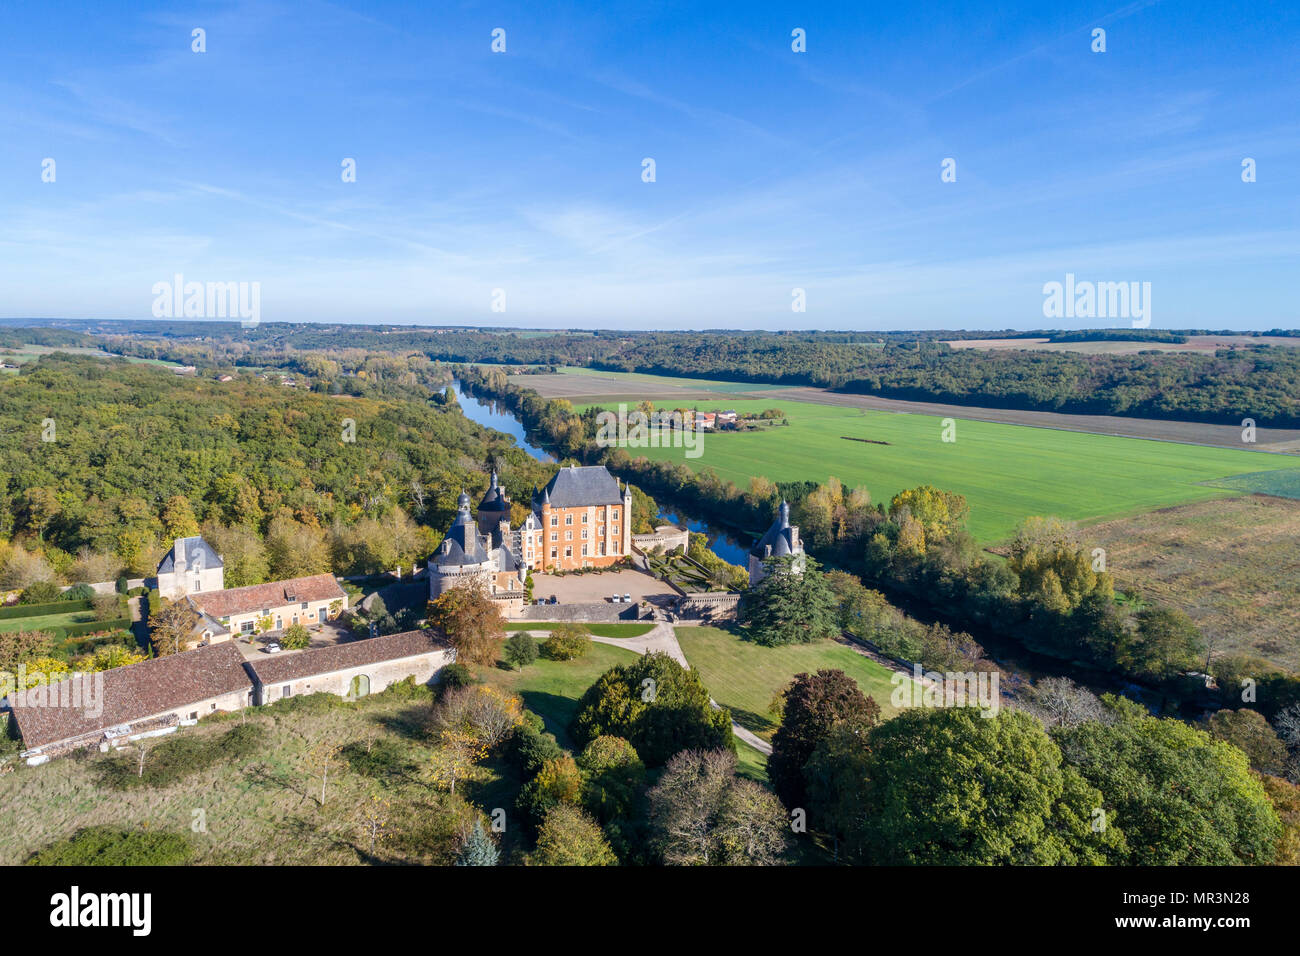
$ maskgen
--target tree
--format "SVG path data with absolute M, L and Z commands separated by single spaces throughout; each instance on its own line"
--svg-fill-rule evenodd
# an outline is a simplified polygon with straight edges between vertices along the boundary
M 489 751 L 506 741 L 523 722 L 523 707 L 520 698 L 485 685 L 477 684 L 467 687 L 450 689 L 433 705 L 431 716 L 431 729 L 436 735 L 444 731 L 464 732 Z
M 614 866 L 619 862 L 599 826 L 578 807 L 562 803 L 549 809 L 539 829 L 536 849 L 530 857 L 530 864 L 544 866 Z
M 643 762 L 632 745 L 621 737 L 599 736 L 589 743 L 576 760 L 582 775 L 582 805 L 604 828 L 620 859 L 627 860 L 645 842 L 640 838 L 643 796 L 647 773 Z
M 300 623 L 294 623 L 285 629 L 280 639 L 281 645 L 288 649 L 302 649 L 308 647 L 311 642 L 311 637 L 306 627 Z
M 1284 768 L 1287 757 L 1287 748 L 1265 718 L 1257 711 L 1246 709 L 1234 710 L 1220 710 L 1208 719 L 1207 728 L 1211 735 L 1235 746 L 1244 752 L 1255 770 L 1267 773 L 1278 773 Z
M 859 726 L 846 722 L 838 722 L 822 740 L 804 765 L 802 775 L 806 788 L 809 825 L 832 836 L 836 862 L 843 855 L 851 864 L 866 863 L 864 834 L 865 812 L 860 800 L 866 784 L 870 752 L 867 740 L 868 733 Z
M 584 694 L 580 700 L 571 728 L 575 740 L 584 747 L 600 735 L 619 736 L 630 742 L 647 766 L 659 766 L 682 749 L 734 749 L 729 712 L 724 708 L 713 709 L 709 696 L 696 671 L 686 669 L 664 653 L 654 652 L 606 671 Z
M 150 638 L 153 645 L 155 656 L 164 656 L 181 652 L 196 639 L 194 633 L 199 620 L 199 615 L 187 600 L 178 600 L 165 603 L 161 609 L 155 611 L 151 603 L 149 620 Z
M 506 662 L 514 669 L 520 669 L 535 662 L 538 657 L 538 650 L 537 643 L 527 631 L 517 631 L 506 640 L 503 655 Z
M 516 805 L 534 825 L 540 823 L 551 809 L 560 804 L 578 805 L 582 794 L 582 777 L 574 758 L 565 752 L 556 757 L 545 760 L 535 776 L 521 788 Z
M 770 559 L 766 564 L 767 575 L 746 598 L 744 605 L 745 628 L 756 643 L 768 646 L 810 642 L 833 637 L 840 633 L 837 600 L 815 560 L 803 555 Z
M 560 623 L 551 628 L 543 649 L 548 659 L 561 661 L 576 659 L 585 656 L 592 646 L 591 634 L 588 628 L 580 624 Z
M 805 765 L 819 744 L 837 723 L 846 723 L 863 734 L 879 722 L 880 709 L 873 699 L 862 694 L 856 682 L 841 670 L 823 669 L 813 675 L 798 673 L 783 692 L 782 721 L 772 740 L 772 753 L 768 762 L 768 775 L 777 793 L 788 808 L 806 807 Z
M 499 608 L 481 585 L 451 588 L 429 604 L 428 620 L 431 627 L 438 628 L 444 632 L 456 650 L 457 660 L 464 663 L 487 665 L 495 663 L 498 645 L 504 637 L 504 628 Z
M 989 718 L 970 708 L 912 708 L 870 731 L 865 783 L 857 796 L 862 807 L 861 846 L 872 864 L 1015 865 L 1096 864 L 1123 852 L 1122 826 L 1131 822 L 1127 814 L 1113 814 L 1100 829 L 1093 830 L 1094 810 L 1103 806 L 1103 796 L 1062 762 L 1061 752 L 1036 720 L 1023 713 L 1005 710 Z
M 1093 571 L 1091 555 L 1082 545 L 1073 529 L 1057 517 L 1034 517 L 1026 518 L 1018 527 L 1010 547 L 1007 565 L 1018 577 L 1021 596 L 1057 613 L 1070 613 L 1090 595 L 1097 594 L 1108 601 L 1113 597 L 1113 583 L 1108 572 Z
M 1047 728 L 1076 726 L 1087 721 L 1108 719 L 1108 715 L 1099 698 L 1090 691 L 1076 684 L 1067 678 L 1045 678 L 1028 688 L 1026 695 L 1027 709 L 1041 720 Z
M 1156 680 L 1164 680 L 1199 665 L 1203 649 L 1202 639 L 1199 630 L 1186 614 L 1175 609 L 1162 607 L 1147 607 L 1136 614 L 1137 631 L 1127 636 L 1117 651 L 1118 662 L 1123 669 Z
M 199 535 L 198 523 L 189 500 L 183 495 L 178 494 L 170 497 L 164 507 L 162 517 L 164 533 L 171 540 Z
M 677 754 L 669 762 L 658 784 L 649 792 L 649 819 L 653 843 L 665 863 L 672 865 L 768 865 L 781 862 L 788 843 L 789 823 L 779 801 L 761 786 L 735 776 L 735 752 L 687 750 Z
M 1148 717 L 1139 707 L 1125 707 L 1110 697 L 1104 698 L 1116 718 L 1110 723 L 1090 722 L 1052 732 L 1068 764 L 1104 796 L 1105 814 L 1124 828 L 1128 849 L 1108 854 L 1112 862 L 1136 865 L 1207 865 L 1264 864 L 1272 862 L 1280 828 L 1278 819 L 1258 781 L 1251 776 L 1247 758 L 1239 749 L 1177 720 Z
M 457 728 L 443 728 L 435 734 L 435 749 L 431 756 L 430 776 L 435 784 L 445 784 L 450 794 L 455 795 L 456 781 L 470 772 L 480 759 L 487 755 L 488 750 L 474 734 L 466 730 Z
M 498 864 L 500 853 L 495 844 L 484 828 L 481 819 L 476 819 L 473 828 L 464 838 L 455 866 L 494 866 Z

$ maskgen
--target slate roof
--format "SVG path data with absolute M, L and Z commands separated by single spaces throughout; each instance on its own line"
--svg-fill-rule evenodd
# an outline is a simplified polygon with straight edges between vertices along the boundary
M 750 554 L 758 558 L 765 558 L 767 554 L 767 547 L 771 546 L 771 557 L 787 556 L 795 553 L 792 527 L 789 521 L 789 504 L 783 500 L 780 507 L 777 519 L 769 529 L 750 550 Z
M 543 490 L 543 501 L 548 501 L 554 507 L 576 507 L 623 504 L 623 495 L 618 482 L 604 466 L 571 466 L 561 468 Z
M 232 615 L 259 612 L 265 609 L 270 610 L 304 602 L 346 599 L 346 594 L 332 574 L 327 573 L 281 581 L 229 589 L 201 592 L 188 595 L 189 600 L 204 613 L 218 619 Z
M 509 513 L 510 509 L 510 504 L 502 489 L 499 487 L 497 474 L 494 469 L 491 474 L 489 488 L 478 507 L 478 511 L 499 512 Z
M 68 681 L 10 696 L 11 709 L 26 748 L 30 750 L 96 733 L 231 693 L 251 691 L 252 682 L 239 649 L 229 641 L 102 672 L 102 701 L 81 699 L 87 704 L 102 703 L 101 707 L 79 706 L 38 706 L 39 701 L 50 701 Z M 99 716 L 87 716 L 87 710 L 102 709 Z M 70 694 L 71 685 L 61 692 Z
M 351 641 L 315 649 L 286 653 L 250 664 L 259 684 L 266 686 L 316 675 L 320 675 L 382 662 L 407 658 L 451 647 L 443 632 L 436 629 L 423 629 Z
M 224 566 L 221 556 L 200 536 L 191 536 L 178 540 L 163 558 L 157 569 L 157 574 L 166 574 L 173 573 L 175 568 L 175 551 L 178 544 L 183 547 L 188 567 L 193 568 L 196 558 L 201 558 L 203 569 L 210 569 Z
M 478 531 L 476 523 L 469 512 L 469 496 L 463 492 L 459 497 L 459 510 L 455 520 L 432 558 L 433 562 L 440 566 L 480 565 L 489 559 Z

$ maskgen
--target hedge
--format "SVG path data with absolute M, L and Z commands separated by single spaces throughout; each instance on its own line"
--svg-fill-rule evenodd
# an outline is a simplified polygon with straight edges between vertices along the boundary
M 43 604 L 4 606 L 0 608 L 0 619 L 10 619 L 28 617 L 35 617 L 53 614 L 60 614 L 91 610 L 93 606 L 92 600 L 82 600 L 78 601 L 62 601 Z

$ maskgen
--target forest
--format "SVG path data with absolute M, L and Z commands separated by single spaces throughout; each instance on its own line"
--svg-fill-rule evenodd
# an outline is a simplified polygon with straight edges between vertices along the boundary
M 149 574 L 173 538 L 202 532 L 226 559 L 226 585 L 235 586 L 329 570 L 342 574 L 371 573 L 425 558 L 452 519 L 460 489 L 481 493 L 494 466 L 511 496 L 523 501 L 552 471 L 526 454 L 507 437 L 469 422 L 432 383 L 448 377 L 422 356 L 389 367 L 390 378 L 359 377 L 359 389 L 381 397 L 330 394 L 284 385 L 279 378 L 244 374 L 227 381 L 177 375 L 162 368 L 53 353 L 0 380 L 0 588 L 24 588 L 38 581 L 91 582 Z
M 1251 417 L 1259 426 L 1300 427 L 1300 349 L 1263 344 L 1217 350 L 1214 354 L 1148 351 L 1132 354 L 1088 354 L 1052 351 L 953 349 L 944 339 L 1046 337 L 1056 342 L 1121 340 L 1171 343 L 1208 330 L 1167 330 L 839 332 L 628 332 L 560 330 L 552 332 L 489 329 L 265 324 L 246 330 L 231 322 L 80 323 L 77 330 L 37 330 L 44 335 L 84 335 L 81 343 L 132 357 L 162 359 L 209 369 L 276 367 L 318 376 L 317 389 L 351 391 L 350 375 L 388 355 L 419 355 L 438 362 L 585 366 L 604 370 L 814 386 L 901 399 L 1028 410 L 1130 416 L 1224 424 Z M 0 330 L 0 346 L 21 334 Z M 1291 334 L 1276 328 L 1253 336 Z

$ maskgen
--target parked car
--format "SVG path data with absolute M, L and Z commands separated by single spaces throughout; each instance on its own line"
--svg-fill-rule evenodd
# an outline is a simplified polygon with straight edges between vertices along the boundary
M 552 594 L 549 599 L 549 603 L 555 605 L 553 604 L 558 604 L 558 599 L 556 595 Z
M 265 652 L 270 653 L 277 653 L 282 650 L 281 645 L 275 641 L 269 641 L 264 647 Z
M 613 594 L 610 599 L 614 603 L 620 603 L 621 600 L 619 594 Z
M 632 600 L 630 594 L 626 593 L 622 597 L 623 603 L 632 603 Z

